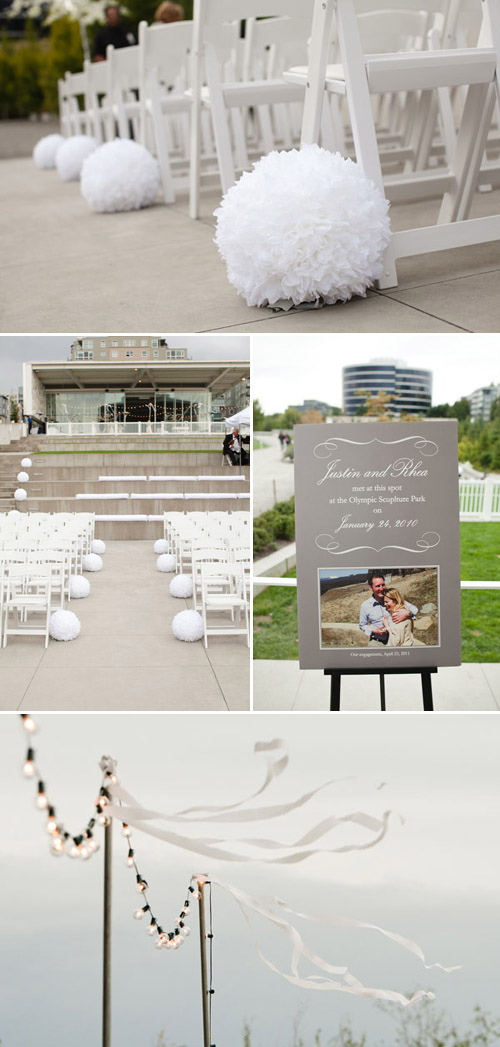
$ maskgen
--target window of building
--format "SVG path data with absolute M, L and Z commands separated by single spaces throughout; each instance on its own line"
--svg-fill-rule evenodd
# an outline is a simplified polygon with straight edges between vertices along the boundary
M 101 339 L 100 342 L 100 347 L 102 348 L 106 348 L 106 341 L 105 339 Z
M 129 358 L 133 358 L 134 356 L 134 350 L 127 349 L 125 355 Z
M 112 347 L 117 347 L 118 345 L 118 341 L 117 339 L 113 339 L 111 342 Z
M 157 359 L 159 356 L 159 350 L 157 349 L 155 350 L 153 350 L 153 357 Z
M 111 358 L 118 358 L 118 352 L 116 350 L 112 350 L 111 356 L 113 357 Z
M 183 358 L 183 351 L 181 350 L 176 350 L 175 353 L 175 357 L 178 358 Z
M 83 339 L 82 344 L 83 349 L 93 349 L 93 339 Z
M 143 358 L 147 358 L 148 354 L 147 350 L 143 350 L 145 349 L 141 350 L 141 357 Z
M 82 351 L 78 351 L 76 355 L 77 355 L 77 359 L 84 359 L 84 355 Z
M 148 339 L 141 339 L 141 346 L 148 346 Z
M 152 339 L 151 344 L 152 348 L 158 348 L 158 339 Z
M 105 358 L 106 356 L 106 351 L 101 351 L 100 354 L 101 358 Z
M 123 346 L 126 347 L 133 347 L 137 344 L 136 343 L 135 339 L 123 339 Z

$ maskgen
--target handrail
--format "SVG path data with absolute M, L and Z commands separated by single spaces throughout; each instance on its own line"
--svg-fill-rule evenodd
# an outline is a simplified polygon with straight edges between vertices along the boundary
M 268 586 L 297 587 L 297 578 L 284 578 L 265 576 L 253 576 L 253 585 L 266 587 Z M 500 590 L 500 581 L 461 581 L 460 586 L 462 590 Z

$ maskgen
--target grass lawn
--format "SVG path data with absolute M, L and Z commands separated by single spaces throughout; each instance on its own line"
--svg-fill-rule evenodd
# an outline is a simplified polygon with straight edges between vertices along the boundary
M 269 588 L 254 599 L 254 659 L 298 659 L 297 597 L 296 590 L 288 588 Z M 500 592 L 471 592 L 462 592 L 461 600 L 462 620 L 462 661 L 467 662 L 500 662 Z M 461 523 L 461 579 L 466 580 L 500 581 L 500 523 Z M 296 577 L 295 569 L 284 577 Z
M 267 443 L 265 443 L 261 441 L 254 439 L 253 444 L 253 449 L 256 450 L 262 449 L 271 446 Z

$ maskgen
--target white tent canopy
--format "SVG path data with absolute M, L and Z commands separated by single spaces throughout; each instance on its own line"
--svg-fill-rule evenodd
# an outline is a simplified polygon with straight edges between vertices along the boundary
M 229 427 L 250 426 L 250 407 L 247 406 L 231 417 L 225 419 L 225 424 Z

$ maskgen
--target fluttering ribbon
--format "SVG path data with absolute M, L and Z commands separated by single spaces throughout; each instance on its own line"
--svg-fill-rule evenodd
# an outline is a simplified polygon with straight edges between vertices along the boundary
M 258 861 L 265 864 L 278 865 L 299 863 L 315 855 L 328 853 L 335 854 L 374 847 L 385 837 L 392 812 L 387 810 L 380 819 L 360 810 L 344 815 L 329 815 L 291 843 L 265 838 L 222 839 L 184 836 L 172 830 L 151 824 L 156 821 L 187 824 L 197 822 L 243 823 L 278 818 L 304 806 L 320 792 L 349 778 L 332 779 L 287 803 L 258 807 L 245 808 L 246 804 L 265 793 L 271 784 L 289 766 L 285 743 L 280 738 L 269 742 L 257 742 L 253 751 L 263 755 L 267 763 L 267 773 L 260 787 L 243 800 L 228 805 L 192 807 L 169 814 L 142 807 L 120 784 L 114 784 L 110 789 L 112 799 L 106 808 L 107 813 L 143 832 L 182 849 L 209 858 L 240 863 Z M 335 990 L 358 996 L 396 1002 L 406 1007 L 426 998 L 433 999 L 434 993 L 422 989 L 410 997 L 394 990 L 365 987 L 346 967 L 334 966 L 319 956 L 305 944 L 298 930 L 275 909 L 305 920 L 373 930 L 407 950 L 420 959 L 426 969 L 436 967 L 449 973 L 460 968 L 454 967 L 447 968 L 438 963 L 427 964 L 421 947 L 409 939 L 369 923 L 345 917 L 320 917 L 297 912 L 279 897 L 258 898 L 211 876 L 211 882 L 227 892 L 237 903 L 251 931 L 258 956 L 267 967 L 294 985 L 311 990 Z M 253 929 L 250 912 L 257 913 L 283 932 L 289 940 L 292 948 L 289 973 L 282 971 L 263 954 Z M 347 823 L 352 823 L 372 834 L 367 841 L 333 847 L 314 847 L 327 833 Z M 307 960 L 326 974 L 302 977 L 299 973 L 300 959 Z M 233 847 L 242 844 L 250 849 L 250 854 L 239 854 Z M 270 858 L 261 852 L 278 851 Z M 375 787 L 381 789 L 385 783 L 381 783 Z

